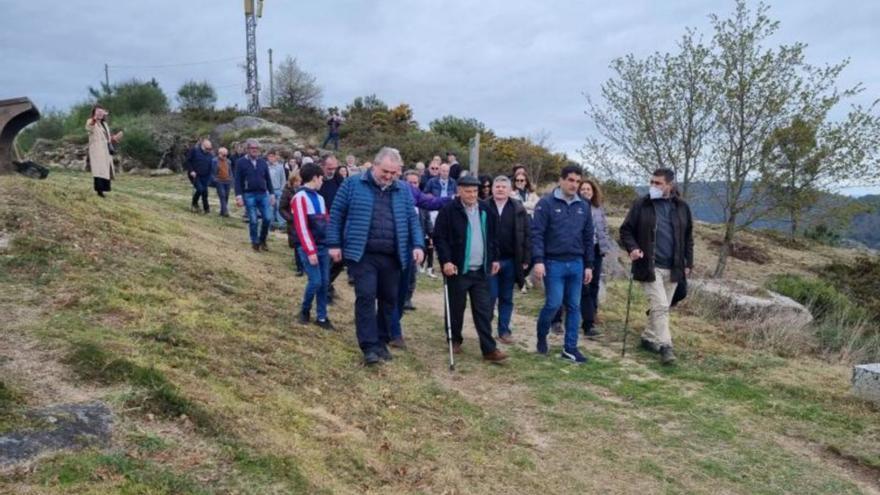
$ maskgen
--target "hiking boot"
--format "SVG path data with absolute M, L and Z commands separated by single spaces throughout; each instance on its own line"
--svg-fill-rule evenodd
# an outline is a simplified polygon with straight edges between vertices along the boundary
M 326 319 L 321 319 L 314 321 L 317 326 L 322 328 L 326 330 L 334 330 L 335 328 L 331 322 L 329 321 L 331 320 L 324 318 Z
M 641 348 L 649 352 L 656 353 L 660 353 L 660 346 L 653 342 L 642 337 L 640 343 Z
M 397 349 L 406 350 L 407 346 L 405 341 L 403 337 L 400 337 L 389 342 L 389 346 Z
M 499 334 L 498 338 L 497 340 L 505 344 L 512 344 L 516 342 L 510 333 L 505 333 L 503 334 Z
M 462 344 L 460 343 L 453 343 L 453 353 L 456 354 L 461 354 L 462 350 Z
M 267 251 L 269 251 L 266 240 L 265 242 L 264 240 L 263 242 L 259 244 L 259 247 L 261 251 L 269 252 Z
M 537 341 L 537 353 L 543 355 L 547 355 L 549 351 L 547 341 L 545 337 L 538 336 Z
M 582 364 L 587 362 L 588 358 L 581 353 L 578 349 L 565 349 L 560 353 L 560 358 L 570 361 L 577 364 Z
M 252 249 L 257 252 L 260 251 L 260 245 L 258 244 L 252 244 Z
M 372 366 L 381 362 L 381 358 L 377 352 L 371 350 L 364 353 L 364 364 L 367 366 Z
M 676 356 L 674 354 L 672 345 L 665 345 L 660 347 L 660 358 L 661 364 L 665 365 L 669 365 L 673 364 L 676 360 Z
M 377 348 L 376 351 L 382 361 L 390 361 L 394 358 L 386 346 L 382 345 Z
M 509 356 L 500 350 L 496 349 L 491 352 L 483 355 L 483 359 L 491 363 L 500 363 L 505 361 Z
M 563 326 L 561 322 L 555 322 L 551 324 L 551 332 L 556 335 L 561 335 L 564 333 Z
M 298 323 L 302 324 L 304 325 L 309 323 L 310 321 L 310 314 L 307 312 L 301 311 L 298 316 Z
M 589 338 L 587 339 L 595 340 L 602 336 L 602 333 L 599 331 L 594 327 L 588 329 L 584 331 L 584 337 Z

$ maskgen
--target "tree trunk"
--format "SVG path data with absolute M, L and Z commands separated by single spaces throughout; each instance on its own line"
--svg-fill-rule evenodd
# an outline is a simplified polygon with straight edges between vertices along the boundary
M 736 216 L 732 215 L 725 223 L 725 231 L 720 250 L 716 266 L 713 274 L 713 278 L 721 278 L 724 273 L 729 255 L 732 250 L 733 240 L 735 232 L 736 222 Z

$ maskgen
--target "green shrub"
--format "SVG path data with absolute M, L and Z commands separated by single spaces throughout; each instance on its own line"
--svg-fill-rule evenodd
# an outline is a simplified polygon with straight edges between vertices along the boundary
M 143 128 L 134 127 L 125 130 L 124 138 L 119 145 L 119 149 L 122 154 L 138 161 L 142 164 L 149 167 L 154 167 L 161 159 L 161 151 L 154 140 L 150 131 Z
M 849 297 L 839 291 L 831 284 L 822 280 L 802 277 L 797 275 L 784 274 L 772 277 L 767 285 L 769 289 L 789 297 L 804 305 L 809 307 L 814 317 L 819 320 L 835 315 L 848 315 L 855 320 L 867 317 L 866 312 L 851 301 Z
M 132 116 L 144 114 L 161 114 L 169 112 L 169 104 L 168 99 L 156 80 L 144 81 L 132 79 L 109 86 L 103 85 L 100 90 L 90 89 L 91 94 L 99 103 L 110 111 L 112 115 L 127 115 Z
M 64 124 L 66 116 L 64 113 L 56 110 L 48 110 L 42 114 L 40 120 L 29 126 L 20 133 L 16 141 L 20 149 L 23 153 L 27 153 L 31 148 L 37 139 L 44 139 L 57 140 L 62 138 L 64 134 Z
M 73 106 L 67 113 L 65 117 L 63 126 L 65 136 L 88 136 L 85 128 L 86 122 L 90 115 L 93 104 L 89 102 L 83 102 Z
M 821 275 L 825 277 L 836 287 L 865 309 L 875 321 L 880 320 L 880 256 L 860 256 L 852 265 L 839 262 L 832 263 L 821 270 Z

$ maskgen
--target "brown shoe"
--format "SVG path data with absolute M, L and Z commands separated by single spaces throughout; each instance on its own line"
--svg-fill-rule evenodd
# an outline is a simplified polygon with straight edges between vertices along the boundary
M 264 240 L 259 246 L 260 250 L 263 251 L 269 251 L 268 247 L 266 242 Z
M 462 350 L 462 344 L 458 343 L 453 343 L 453 353 L 456 354 L 461 354 Z
M 515 343 L 515 341 L 511 334 L 503 334 L 498 336 L 497 340 L 505 344 L 511 344 Z
M 402 338 L 395 339 L 389 342 L 389 346 L 395 348 L 403 350 L 407 350 L 407 346 L 405 340 L 401 337 Z
M 491 363 L 499 363 L 505 361 L 508 357 L 508 355 L 501 351 L 497 349 L 487 354 L 483 354 L 483 359 Z

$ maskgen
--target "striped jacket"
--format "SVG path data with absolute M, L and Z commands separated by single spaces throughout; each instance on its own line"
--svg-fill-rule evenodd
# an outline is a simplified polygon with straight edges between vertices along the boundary
M 318 251 L 326 247 L 326 234 L 329 216 L 324 199 L 317 191 L 302 186 L 292 198 L 290 204 L 293 220 L 294 229 L 300 245 L 306 254 L 310 256 L 318 253 Z

